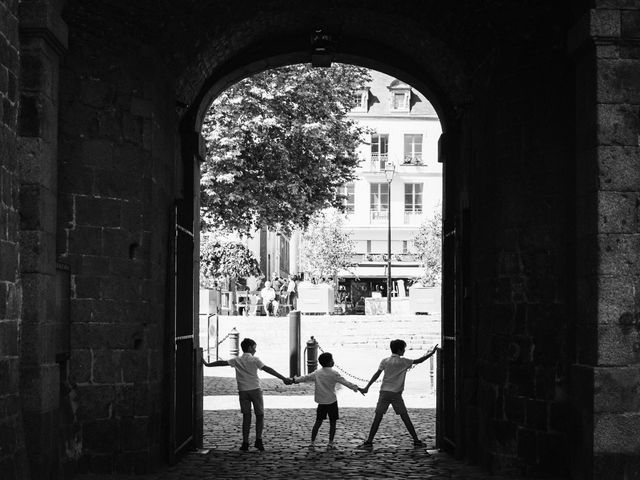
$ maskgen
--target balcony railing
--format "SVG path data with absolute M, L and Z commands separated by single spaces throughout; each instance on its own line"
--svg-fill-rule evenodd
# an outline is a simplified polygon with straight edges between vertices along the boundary
M 388 218 L 388 212 L 387 210 L 381 211 L 372 210 L 371 212 L 370 210 L 370 219 L 372 223 L 379 223 L 387 220 Z
M 370 162 L 369 171 L 374 172 L 384 172 L 385 166 L 388 160 L 388 154 L 384 154 L 372 153 Z
M 405 155 L 403 158 L 403 165 L 424 165 L 423 158 L 422 154 L 414 154 L 412 155 Z
M 423 218 L 423 212 L 413 211 L 405 211 L 404 214 L 404 224 L 407 225 L 420 224 Z
M 351 262 L 355 264 L 372 262 L 374 263 L 387 262 L 387 253 L 357 253 L 351 255 Z M 419 262 L 420 260 L 416 255 L 408 253 L 392 253 L 392 262 Z

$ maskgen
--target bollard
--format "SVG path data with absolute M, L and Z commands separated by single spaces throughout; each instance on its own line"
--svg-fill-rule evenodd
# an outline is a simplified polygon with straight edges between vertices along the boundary
M 234 357 L 239 355 L 239 333 L 234 326 L 232 330 L 229 334 L 230 344 L 230 357 Z
M 300 324 L 301 316 L 300 312 L 296 310 L 289 313 L 290 332 L 289 336 L 290 344 L 290 377 L 296 376 L 300 376 Z
M 317 368 L 318 362 L 317 357 L 318 347 L 318 343 L 312 335 L 311 337 L 306 343 L 306 349 L 307 369 L 307 373 L 313 373 Z

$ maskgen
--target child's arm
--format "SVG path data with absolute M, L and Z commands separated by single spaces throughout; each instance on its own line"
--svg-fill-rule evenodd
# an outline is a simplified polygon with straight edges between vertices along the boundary
M 207 367 L 211 367 L 228 366 L 229 364 L 227 360 L 219 360 L 211 362 L 207 362 L 203 359 L 202 358 L 202 363 Z
M 428 353 L 421 357 L 412 361 L 414 365 L 419 364 L 423 362 L 434 354 L 438 348 L 438 344 L 436 344 Z
M 297 383 L 310 382 L 315 381 L 315 376 L 316 372 L 313 372 L 310 374 L 302 376 L 292 377 L 293 384 Z
M 341 384 L 354 391 L 355 392 L 359 392 L 363 394 L 364 395 L 363 389 L 360 388 L 355 384 L 347 380 L 339 374 L 336 378 L 336 382 Z
M 361 393 L 365 394 L 366 393 L 368 392 L 369 388 L 379 377 L 382 373 L 384 371 L 380 370 L 377 370 L 373 375 L 366 386 L 362 389 L 361 388 Z
M 293 383 L 291 379 L 284 376 L 279 373 L 270 367 L 265 365 L 262 368 L 262 370 L 270 374 L 275 377 L 279 378 L 281 380 L 286 384 L 284 385 L 289 385 Z

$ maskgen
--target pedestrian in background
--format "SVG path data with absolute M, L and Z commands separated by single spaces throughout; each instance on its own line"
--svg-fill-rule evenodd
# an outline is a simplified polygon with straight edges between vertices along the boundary
M 272 287 L 272 283 L 270 281 L 266 281 L 264 287 L 261 291 L 261 295 L 263 303 L 263 307 L 267 316 L 272 315 L 277 316 L 278 313 L 279 303 L 276 299 L 276 290 Z
M 256 437 L 254 447 L 263 452 L 264 448 L 262 437 L 264 422 L 264 404 L 262 391 L 257 371 L 260 369 L 280 379 L 287 385 L 291 384 L 292 380 L 282 375 L 270 367 L 265 365 L 259 358 L 255 356 L 257 345 L 255 341 L 249 338 L 244 338 L 241 343 L 242 355 L 226 360 L 219 360 L 212 362 L 201 361 L 207 367 L 231 366 L 235 369 L 239 398 L 240 407 L 243 418 L 242 423 L 242 442 L 240 450 L 249 451 L 249 435 L 251 427 L 252 404 L 256 419 L 256 426 L 255 431 Z
M 372 448 L 374 439 L 383 417 L 391 404 L 396 414 L 400 416 L 412 438 L 415 447 L 426 447 L 425 443 L 419 439 L 410 418 L 402 396 L 407 371 L 412 367 L 423 362 L 434 354 L 438 346 L 437 345 L 423 356 L 415 360 L 403 358 L 406 348 L 406 341 L 399 339 L 390 341 L 390 348 L 392 355 L 382 360 L 378 368 L 362 392 L 367 393 L 371 385 L 384 373 L 374 417 L 368 438 L 360 447 L 365 448 Z
M 325 418 L 329 417 L 330 426 L 328 448 L 333 450 L 334 446 L 334 441 L 339 413 L 336 392 L 336 384 L 339 383 L 349 388 L 354 391 L 359 391 L 364 395 L 364 390 L 343 378 L 337 371 L 333 370 L 334 362 L 332 354 L 328 352 L 324 352 L 317 358 L 322 368 L 304 376 L 299 376 L 292 379 L 293 383 L 315 382 L 315 393 L 314 398 L 318 405 L 316 415 L 316 420 L 313 426 L 311 436 L 311 445 L 314 445 L 319 430 Z
M 290 306 L 291 310 L 297 310 L 297 289 L 296 276 L 292 274 L 289 278 L 287 286 L 287 302 Z

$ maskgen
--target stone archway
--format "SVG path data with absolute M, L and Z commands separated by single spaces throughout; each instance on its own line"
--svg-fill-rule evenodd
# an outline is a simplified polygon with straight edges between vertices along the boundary
M 603 472 L 632 473 L 640 448 L 624 422 L 638 419 L 633 387 L 637 382 L 636 221 L 637 92 L 632 80 L 637 73 L 637 6 L 622 1 L 592 8 L 505 1 L 419 2 L 327 2 L 247 1 L 231 4 L 195 0 L 179 3 L 77 0 L 41 2 L 0 0 L 0 14 L 12 20 L 1 25 L 0 90 L 2 97 L 2 211 L 0 317 L 3 332 L 0 356 L 8 381 L 0 383 L 0 426 L 16 441 L 0 451 L 1 466 L 24 477 L 28 462 L 39 479 L 63 470 L 144 472 L 166 458 L 168 403 L 166 399 L 175 292 L 172 285 L 176 206 L 193 185 L 181 166 L 193 167 L 198 151 L 195 120 L 210 91 L 268 64 L 311 55 L 310 35 L 319 27 L 335 37 L 336 60 L 365 64 L 407 80 L 432 97 L 446 128 L 440 149 L 445 168 L 445 257 L 447 272 L 444 312 L 453 321 L 445 335 L 457 346 L 449 349 L 454 363 L 454 400 L 456 453 L 497 471 L 572 473 L 576 478 L 596 478 Z M 62 435 L 59 372 L 69 390 L 69 412 L 73 435 Z M 54 335 L 57 323 L 69 330 L 68 362 L 63 367 Z M 69 296 L 54 294 L 56 270 L 69 277 Z M 57 298 L 69 300 L 69 315 L 52 322 Z M 182 202 L 193 213 L 193 202 Z
M 248 58 L 239 58 L 212 71 L 203 83 L 202 90 L 196 95 L 196 99 L 185 113 L 181 123 L 181 130 L 185 136 L 183 143 L 191 145 L 193 149 L 186 153 L 186 162 L 193 158 L 202 158 L 201 143 L 193 141 L 194 135 L 199 131 L 202 120 L 210 104 L 221 91 L 241 79 L 264 70 L 290 64 L 312 62 L 314 54 L 313 43 L 306 39 L 298 44 L 299 39 L 288 39 L 288 41 L 274 42 L 284 50 L 274 57 L 270 46 L 252 45 L 246 48 L 252 52 Z M 350 51 L 357 51 L 357 42 L 352 39 L 346 39 L 341 35 L 341 40 L 345 45 L 344 53 L 336 42 L 335 49 L 330 53 L 331 61 L 347 63 L 374 68 L 387 73 L 393 73 L 396 77 L 411 83 L 412 86 L 430 91 L 441 91 L 429 77 L 418 77 L 403 70 L 401 64 L 402 54 L 390 52 L 390 57 L 395 59 L 393 65 L 388 65 L 377 59 L 364 57 Z M 454 111 L 449 97 L 434 98 L 432 93 L 431 101 L 439 106 L 440 111 L 450 113 Z M 198 184 L 196 168 L 192 171 L 196 176 L 192 179 L 185 179 L 185 185 Z M 196 421 L 196 431 L 201 431 L 202 418 L 198 417 Z M 452 119 L 449 123 L 454 125 L 453 130 L 459 130 L 458 119 Z M 446 425 L 453 432 L 453 422 L 447 423 L 443 419 L 438 425 Z M 453 451 L 454 443 L 443 444 L 443 448 Z M 455 418 L 455 413 L 451 412 L 446 418 L 449 420 Z M 442 400 L 438 406 L 442 409 L 443 404 L 450 405 Z M 197 324 L 192 331 L 198 332 Z M 448 294 L 453 299 L 453 291 Z M 254 58 L 262 58 L 258 61 L 253 61 Z M 201 409 L 196 409 L 196 416 Z M 451 374 L 455 371 L 449 368 Z M 284 52 L 290 50 L 289 54 Z

